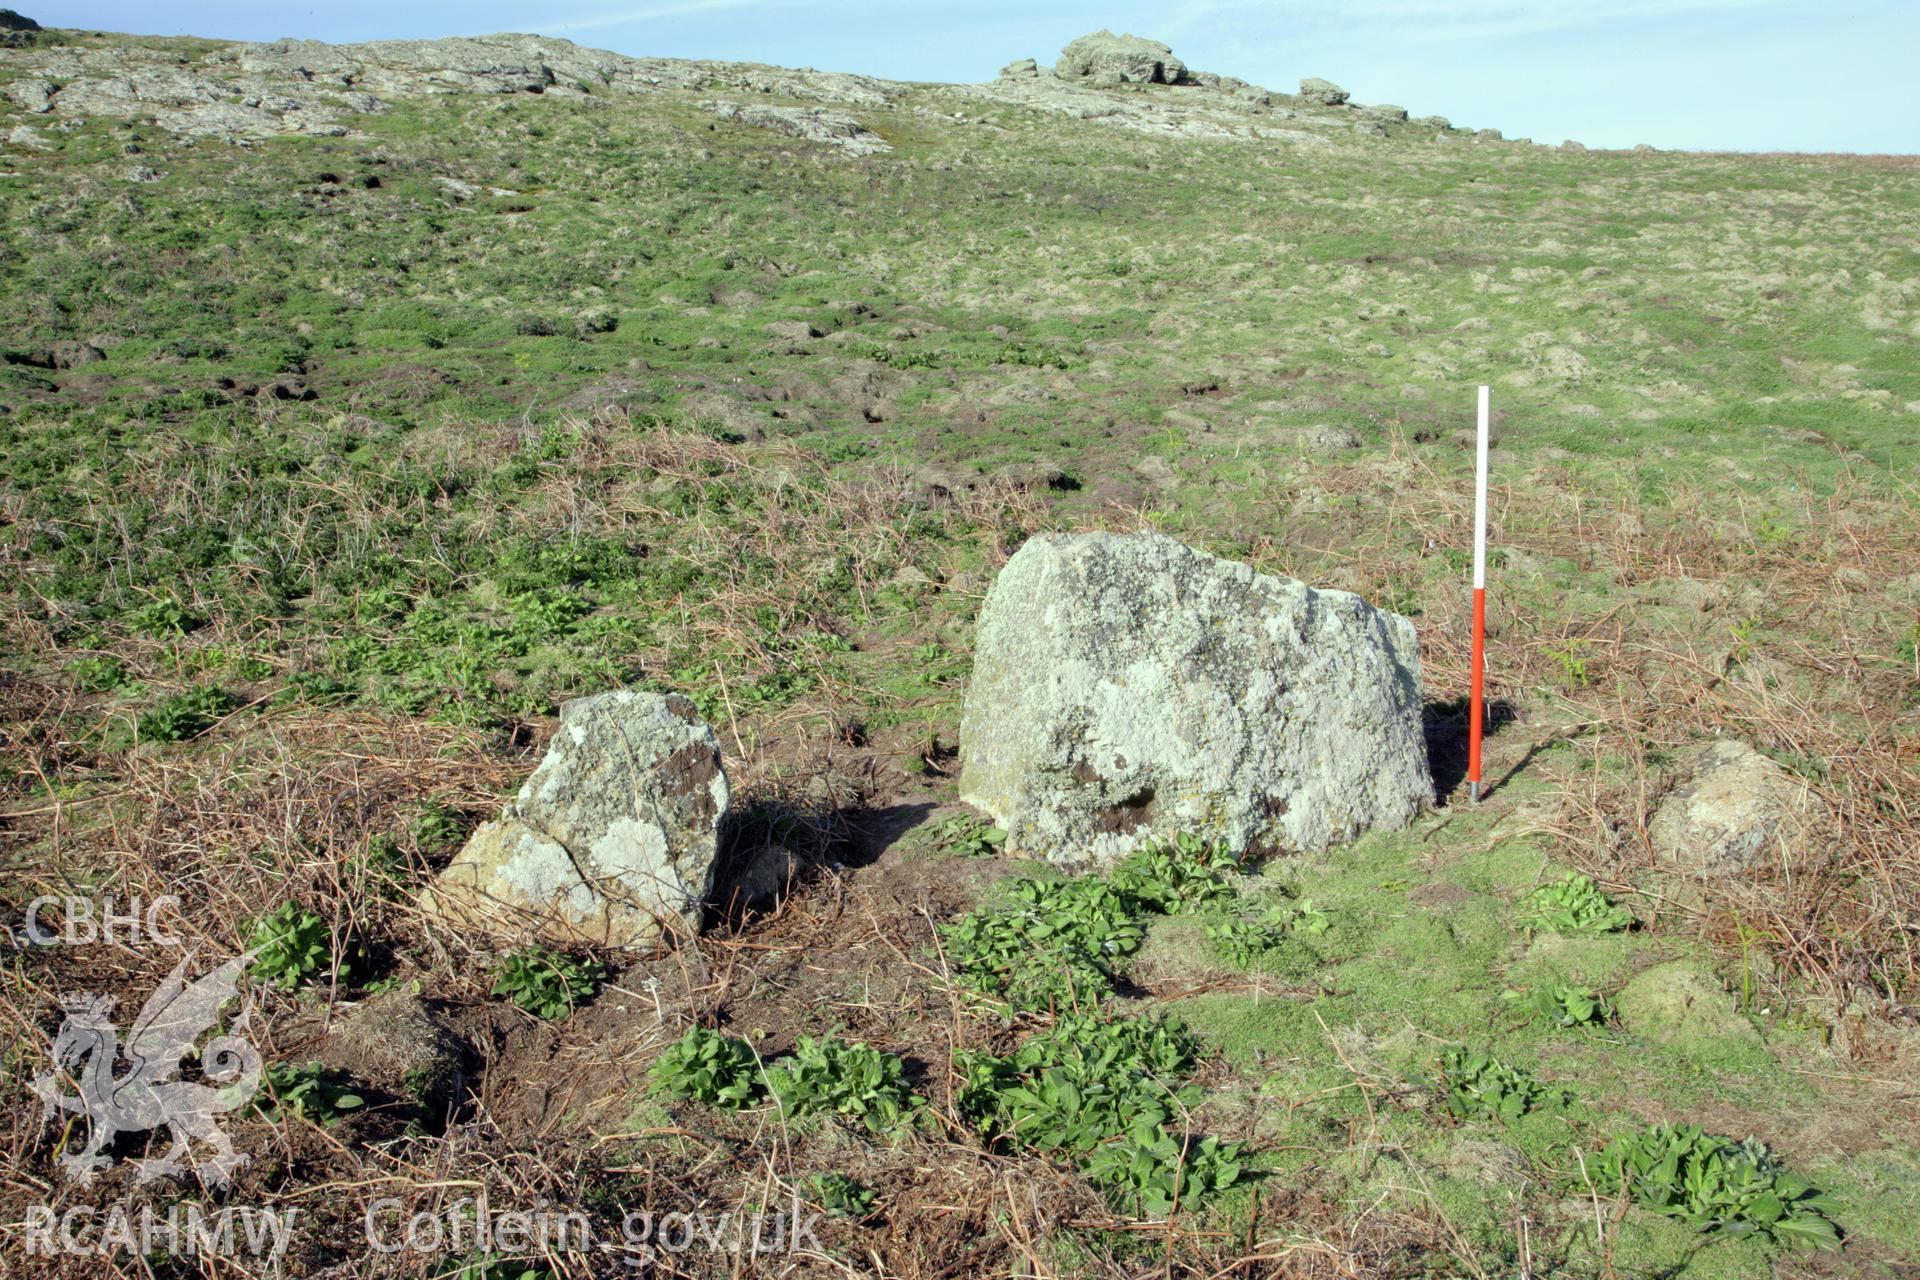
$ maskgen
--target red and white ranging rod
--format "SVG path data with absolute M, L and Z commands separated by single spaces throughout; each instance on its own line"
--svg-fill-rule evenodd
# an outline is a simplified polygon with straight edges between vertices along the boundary
M 1470 724 L 1468 776 L 1470 802 L 1478 804 L 1482 787 L 1482 738 L 1484 714 L 1483 688 L 1485 659 L 1485 588 L 1489 428 L 1489 386 L 1481 385 L 1478 390 L 1478 413 L 1476 450 L 1470 708 Z

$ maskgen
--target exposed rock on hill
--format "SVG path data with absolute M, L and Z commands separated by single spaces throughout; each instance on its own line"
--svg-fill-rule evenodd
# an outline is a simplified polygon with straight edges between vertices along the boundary
M 583 48 L 568 41 L 520 34 L 434 40 L 397 40 L 338 46 L 310 40 L 286 40 L 238 46 L 226 57 L 245 74 L 274 76 L 392 93 L 469 92 L 493 93 L 592 92 L 638 78 L 638 60 L 600 50 Z
M 982 608 L 961 733 L 961 797 L 996 817 L 1017 850 L 1070 865 L 1120 856 L 1149 839 L 1185 831 L 1243 850 L 1254 845 L 1309 851 L 1410 821 L 1433 796 L 1424 740 L 1417 641 L 1411 622 L 1342 591 L 1321 591 L 1204 554 L 1160 534 L 1095 534 L 1035 536 L 1006 564 Z
M 891 146 L 851 116 L 821 108 L 812 108 L 747 105 L 718 101 L 701 103 L 703 109 L 721 118 L 835 147 L 854 155 L 866 155 L 892 150 Z
M 33 72 L 9 85 L 8 96 L 25 110 L 68 117 L 145 117 L 174 133 L 239 140 L 285 133 L 343 135 L 353 114 L 384 112 L 394 96 L 456 93 L 576 96 L 672 89 L 732 91 L 856 105 L 885 105 L 901 87 L 868 76 L 766 67 L 757 64 L 634 58 L 549 37 L 508 35 L 334 45 L 304 39 L 230 45 L 193 60 L 171 51 L 133 46 L 52 48 L 27 54 Z
M 1034 75 L 1006 75 L 985 85 L 958 86 L 954 89 L 996 104 L 1012 103 L 1046 113 L 1151 135 L 1201 139 L 1267 139 L 1316 146 L 1329 142 L 1329 136 L 1354 137 L 1356 123 L 1353 119 L 1275 105 L 1268 91 L 1231 78 L 1193 71 L 1176 96 L 1144 95 L 1127 86 L 1100 87 L 1089 80 L 1065 80 L 1038 68 Z
M 1065 47 L 1055 67 L 1055 74 L 1063 79 L 1088 79 L 1097 84 L 1146 83 L 1178 84 L 1187 81 L 1187 67 L 1172 52 L 1170 47 L 1160 42 L 1128 34 L 1116 36 L 1111 31 L 1103 30 L 1076 39 Z
M 1309 102 L 1327 106 L 1340 106 L 1348 102 L 1349 92 L 1330 81 L 1315 76 L 1300 80 L 1300 97 Z

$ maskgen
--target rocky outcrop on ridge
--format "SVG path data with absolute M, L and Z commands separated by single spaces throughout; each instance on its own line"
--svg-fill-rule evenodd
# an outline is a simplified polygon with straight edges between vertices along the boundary
M 57 118 L 117 117 L 146 119 L 175 134 L 239 141 L 282 134 L 345 135 L 354 115 L 384 112 L 393 98 L 440 94 L 595 96 L 667 89 L 733 92 L 857 106 L 886 106 L 902 87 L 867 76 L 741 63 L 629 57 L 551 37 L 505 34 L 432 40 L 394 40 L 337 46 L 305 39 L 229 45 L 197 58 L 143 46 L 54 47 L 21 55 L 29 71 L 7 87 L 8 99 L 25 112 Z
M 1304 79 L 1297 97 L 1190 67 L 1163 42 L 1102 30 L 1071 41 L 1053 67 L 1027 57 L 1007 64 L 996 79 L 981 85 L 913 85 L 856 74 L 733 62 L 634 57 L 544 36 L 511 34 L 334 45 L 300 38 L 219 46 L 74 42 L 36 45 L 11 56 L 18 73 L 3 91 L 16 111 L 55 123 L 111 118 L 148 122 L 174 134 L 240 143 L 281 134 L 345 136 L 359 117 L 386 112 L 400 98 L 458 94 L 593 99 L 634 93 L 681 92 L 705 95 L 696 105 L 731 124 L 771 131 L 859 158 L 891 151 L 870 120 L 853 113 L 895 109 L 932 91 L 949 99 L 937 109 L 915 102 L 909 109 L 952 126 L 970 123 L 950 105 L 955 94 L 1153 135 L 1209 139 L 1261 139 L 1313 145 L 1407 128 L 1478 138 L 1432 115 L 1410 123 L 1403 108 L 1351 104 L 1345 91 L 1325 80 Z M 43 144 L 33 121 L 13 126 L 12 144 L 30 150 Z
M 1055 74 L 1062 79 L 1087 79 L 1096 84 L 1145 83 L 1178 84 L 1187 81 L 1187 68 L 1166 44 L 1130 34 L 1117 36 L 1105 29 L 1076 39 L 1067 45 L 1055 65 Z

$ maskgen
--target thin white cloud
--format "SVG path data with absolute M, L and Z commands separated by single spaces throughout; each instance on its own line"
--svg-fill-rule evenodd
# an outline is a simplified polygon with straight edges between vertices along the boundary
M 610 28 L 667 18 L 745 8 L 774 7 L 780 0 L 679 0 L 679 2 L 626 7 L 536 24 L 531 28 L 535 33 L 560 35 Z
M 1349 42 L 1362 32 L 1377 31 L 1403 36 L 1415 31 L 1424 39 L 1491 39 L 1566 31 L 1625 22 L 1680 19 L 1780 7 L 1782 0 L 1592 0 L 1588 4 L 1528 3 L 1523 0 L 1352 0 L 1335 8 L 1301 6 L 1278 9 L 1260 0 L 1188 0 L 1169 11 L 1169 28 L 1212 33 L 1255 30 L 1284 31 L 1298 39 L 1330 36 Z

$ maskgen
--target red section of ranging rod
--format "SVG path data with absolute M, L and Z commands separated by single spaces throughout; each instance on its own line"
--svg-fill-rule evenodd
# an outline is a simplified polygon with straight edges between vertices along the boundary
M 1485 587 L 1476 587 L 1473 592 L 1472 613 L 1471 685 L 1469 710 L 1470 720 L 1468 775 L 1471 799 L 1478 802 L 1482 780 L 1482 740 L 1484 717 L 1483 684 L 1484 673 Z

